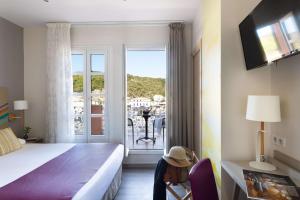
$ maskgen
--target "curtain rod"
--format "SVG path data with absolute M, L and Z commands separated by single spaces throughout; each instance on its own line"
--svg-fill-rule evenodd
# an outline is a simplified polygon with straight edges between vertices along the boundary
M 167 25 L 171 23 L 183 23 L 186 21 L 180 20 L 165 20 L 163 21 L 111 21 L 93 22 L 74 22 L 70 24 L 73 25 L 80 25 L 78 26 L 85 25 L 147 25 Z

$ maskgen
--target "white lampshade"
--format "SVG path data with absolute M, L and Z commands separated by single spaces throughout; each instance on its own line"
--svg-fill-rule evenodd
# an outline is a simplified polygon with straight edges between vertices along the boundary
M 28 102 L 25 100 L 16 100 L 18 101 L 14 101 L 14 110 L 27 110 L 28 108 Z
M 281 120 L 280 104 L 280 100 L 279 96 L 259 96 L 249 95 L 248 98 L 247 108 L 246 119 L 249 120 L 263 122 L 280 122 Z

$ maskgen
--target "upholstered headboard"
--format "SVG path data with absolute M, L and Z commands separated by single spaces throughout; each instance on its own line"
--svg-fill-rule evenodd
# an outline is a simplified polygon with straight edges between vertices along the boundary
M 8 117 L 9 113 L 8 108 L 8 95 L 7 88 L 4 87 L 0 87 L 0 129 L 2 129 L 8 127 Z

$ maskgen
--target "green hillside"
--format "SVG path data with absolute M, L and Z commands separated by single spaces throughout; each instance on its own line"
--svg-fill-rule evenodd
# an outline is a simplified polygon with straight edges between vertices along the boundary
M 159 78 L 154 78 L 146 77 L 134 76 L 129 74 L 127 75 L 128 85 L 128 97 L 134 98 L 135 97 L 146 97 L 151 98 L 155 95 L 160 95 L 165 96 L 165 79 Z M 102 75 L 92 76 L 92 90 L 97 89 L 103 90 L 104 86 L 104 76 Z M 83 77 L 80 75 L 73 75 L 73 91 L 76 92 L 82 92 L 83 90 Z
M 156 78 L 144 77 L 135 76 L 128 74 L 127 76 L 128 86 L 127 84 L 128 90 L 128 97 L 146 97 L 151 98 L 155 95 L 160 95 L 165 96 L 165 79 L 160 78 Z
M 83 92 L 83 76 L 81 75 L 73 75 L 73 91 L 76 92 Z

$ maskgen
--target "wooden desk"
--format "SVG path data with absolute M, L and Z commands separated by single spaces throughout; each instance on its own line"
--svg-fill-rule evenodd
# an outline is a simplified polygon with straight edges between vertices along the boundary
M 297 186 L 300 186 L 300 174 L 299 172 L 295 172 L 294 170 L 290 169 L 286 166 L 286 169 L 283 164 L 279 164 L 279 161 L 273 162 L 277 167 L 280 166 L 281 168 L 271 172 L 261 171 L 250 167 L 248 163 L 250 162 L 248 161 L 222 161 L 222 167 L 228 174 L 233 180 L 235 184 L 234 187 L 234 191 L 232 195 L 232 199 L 234 200 L 238 200 L 240 191 L 244 191 L 246 194 L 246 186 L 243 175 L 243 169 L 268 173 L 283 175 L 289 175 L 292 180 L 294 181 Z M 292 177 L 290 172 L 289 174 L 289 171 L 294 171 L 294 172 Z M 299 173 L 299 174 L 295 174 L 298 173 Z

